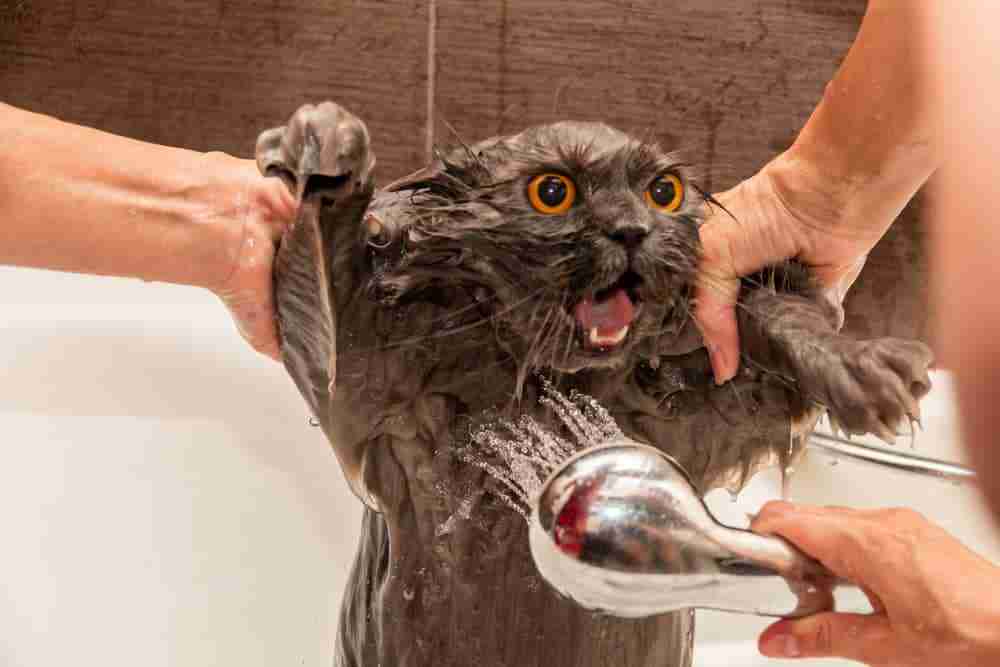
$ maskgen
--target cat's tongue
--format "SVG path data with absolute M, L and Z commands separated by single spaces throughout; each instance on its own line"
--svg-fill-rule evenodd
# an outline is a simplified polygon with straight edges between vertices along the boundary
M 592 347 L 607 348 L 619 345 L 626 337 L 635 315 L 634 304 L 624 289 L 619 288 L 596 300 L 589 297 L 582 300 L 574 309 L 574 316 L 584 333 L 587 341 Z

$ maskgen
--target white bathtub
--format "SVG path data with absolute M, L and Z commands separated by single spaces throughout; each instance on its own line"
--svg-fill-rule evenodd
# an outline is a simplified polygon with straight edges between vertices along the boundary
M 238 339 L 223 308 L 196 290 L 134 282 L 0 269 L 0 445 L 4 460 L 0 470 L 0 664 L 13 667 L 75 663 L 113 666 L 289 665 L 330 666 L 340 596 L 354 552 L 360 507 L 345 487 L 334 457 L 319 432 L 308 425 L 305 407 L 281 367 L 255 354 Z M 835 467 L 816 460 L 800 471 L 793 488 L 798 500 L 864 505 L 907 504 L 920 509 L 990 555 L 1000 554 L 973 492 L 948 485 L 867 470 L 845 462 Z M 768 621 L 750 617 L 701 613 L 696 658 L 699 667 L 778 664 L 758 657 L 754 638 Z M 926 409 L 929 432 L 919 442 L 921 452 L 956 456 L 948 393 L 942 391 Z M 775 492 L 774 478 L 757 479 L 744 506 L 714 497 L 719 513 L 734 521 Z

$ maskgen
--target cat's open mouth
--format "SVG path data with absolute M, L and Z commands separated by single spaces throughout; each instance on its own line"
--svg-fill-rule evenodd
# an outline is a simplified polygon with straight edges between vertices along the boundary
M 589 349 L 597 351 L 607 351 L 616 348 L 626 340 L 631 326 L 638 314 L 641 306 L 638 290 L 643 278 L 631 271 L 626 271 L 616 282 L 591 296 L 585 297 L 575 306 L 572 313 L 579 329 L 584 346 Z

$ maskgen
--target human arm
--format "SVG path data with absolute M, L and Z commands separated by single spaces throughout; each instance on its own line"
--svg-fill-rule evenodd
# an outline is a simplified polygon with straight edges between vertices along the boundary
M 218 153 L 203 153 L 139 142 L 0 104 L 0 135 L 4 139 L 0 163 L 0 264 L 127 277 L 205 287 L 218 295 L 230 309 L 242 334 L 256 349 L 272 356 L 278 356 L 270 280 L 275 240 L 295 211 L 294 201 L 278 181 L 260 177 L 253 162 Z
M 782 620 L 769 627 L 760 638 L 760 652 L 771 657 L 841 657 L 878 667 L 912 667 L 951 664 L 966 667 L 991 667 L 1000 661 L 1000 568 L 964 547 L 945 531 L 911 510 L 861 510 L 799 506 L 779 502 L 767 504 L 756 517 L 751 528 L 759 533 L 780 535 L 826 565 L 834 574 L 862 586 L 872 602 L 874 614 L 823 613 L 797 620 Z
M 797 258 L 812 269 L 814 277 L 838 300 L 858 275 L 866 256 L 939 163 L 935 142 L 934 105 L 928 93 L 924 59 L 925 14 L 932 0 L 871 0 L 855 43 L 795 143 L 753 176 L 727 192 L 715 195 L 726 211 L 717 209 L 701 229 L 703 257 L 696 293 L 696 313 L 719 383 L 732 378 L 739 365 L 739 337 L 734 308 L 739 291 L 739 277 L 788 258 Z
M 997 461 L 997 392 L 1000 382 L 1000 228 L 993 213 L 1000 170 L 1000 54 L 995 28 L 1000 18 L 1000 4 L 992 0 L 967 0 L 961 12 L 948 2 L 937 5 L 935 15 L 928 20 L 935 97 L 942 101 L 941 122 L 945 158 L 935 184 L 930 231 L 935 348 L 943 362 L 954 374 L 963 445 L 979 475 L 978 485 L 990 503 L 995 518 L 1000 518 L 1000 468 Z

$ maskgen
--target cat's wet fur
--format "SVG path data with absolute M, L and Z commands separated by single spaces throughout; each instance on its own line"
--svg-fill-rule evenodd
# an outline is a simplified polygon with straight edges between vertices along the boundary
M 283 238 L 276 264 L 276 293 L 285 365 L 328 436 L 353 488 L 367 505 L 361 546 L 343 604 L 337 661 L 340 665 L 637 665 L 690 665 L 694 616 L 689 611 L 636 621 L 602 617 L 560 598 L 541 581 L 530 558 L 524 521 L 491 490 L 496 482 L 456 455 L 456 446 L 469 444 L 469 430 L 482 414 L 530 414 L 541 423 L 557 423 L 538 403 L 540 372 L 564 390 L 578 389 L 599 399 L 629 437 L 661 447 L 680 461 L 703 491 L 722 484 L 735 489 L 759 466 L 785 460 L 825 407 L 850 431 L 886 434 L 915 412 L 916 400 L 928 390 L 929 350 L 921 344 L 893 339 L 858 341 L 839 335 L 840 311 L 817 295 L 802 267 L 789 263 L 747 279 L 739 310 L 743 340 L 743 368 L 735 380 L 718 388 L 690 316 L 690 286 L 697 266 L 703 201 L 691 186 L 676 212 L 653 211 L 642 195 L 650 180 L 666 171 L 689 183 L 678 158 L 599 123 L 560 123 L 441 152 L 429 167 L 377 193 L 370 175 L 374 164 L 363 123 L 335 104 L 300 108 L 287 125 L 260 135 L 257 158 L 263 172 L 281 176 L 301 201 L 298 220 Z M 640 306 L 623 343 L 606 352 L 588 345 L 573 309 L 627 274 L 628 301 Z M 531 179 L 542 173 L 561 173 L 577 184 L 579 203 L 561 215 L 544 215 L 534 210 L 525 192 Z

